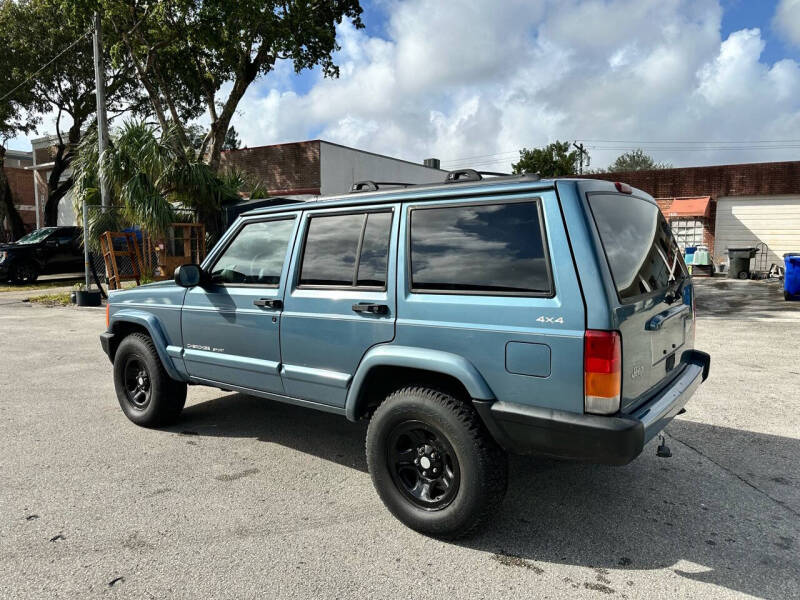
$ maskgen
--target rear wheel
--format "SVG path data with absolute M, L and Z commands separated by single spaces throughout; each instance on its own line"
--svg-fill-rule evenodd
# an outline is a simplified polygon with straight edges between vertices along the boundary
M 33 263 L 23 263 L 12 267 L 11 280 L 18 284 L 32 284 L 38 279 L 39 273 L 38 268 Z
M 114 361 L 114 380 L 117 397 L 123 412 L 133 422 L 144 427 L 154 427 L 174 422 L 182 410 L 186 399 L 187 387 L 185 383 L 176 381 L 170 378 L 163 366 L 151 339 L 144 334 L 136 333 L 128 336 L 122 340 L 115 354 Z
M 491 516 L 503 499 L 507 484 L 507 457 L 490 436 L 472 407 L 449 393 L 429 387 L 410 386 L 395 391 L 378 407 L 369 424 L 366 446 L 367 460 L 373 482 L 386 507 L 404 524 L 424 534 L 451 539 L 469 535 Z

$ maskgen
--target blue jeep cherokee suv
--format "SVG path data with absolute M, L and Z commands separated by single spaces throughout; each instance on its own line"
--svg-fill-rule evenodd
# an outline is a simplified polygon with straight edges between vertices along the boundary
M 507 452 L 540 454 L 611 464 L 627 464 L 680 410 L 709 373 L 709 355 L 695 350 L 694 290 L 669 227 L 651 196 L 622 184 L 587 180 L 541 180 L 535 176 L 483 178 L 473 171 L 451 173 L 446 184 L 379 190 L 373 182 L 358 183 L 350 195 L 254 210 L 239 217 L 202 264 L 177 268 L 175 280 L 112 293 L 102 345 L 112 362 L 118 402 L 129 419 L 142 426 L 158 426 L 175 420 L 184 405 L 188 384 L 207 385 L 340 414 L 351 420 L 369 419 L 365 452 L 374 486 L 389 510 L 408 526 L 427 534 L 452 538 L 470 533 L 495 510 L 507 490 Z

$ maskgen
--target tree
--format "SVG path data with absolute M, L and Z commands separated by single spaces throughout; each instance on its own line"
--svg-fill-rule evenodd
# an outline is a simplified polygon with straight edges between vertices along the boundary
M 58 205 L 72 186 L 72 177 L 62 178 L 69 168 L 82 132 L 96 112 L 94 63 L 91 35 L 93 25 L 90 7 L 83 10 L 73 8 L 62 0 L 24 0 L 17 2 L 5 0 L 6 8 L 0 15 L 0 28 L 9 34 L 7 49 L 12 49 L 19 62 L 27 67 L 19 74 L 37 100 L 39 110 L 55 112 L 55 153 L 48 159 L 53 163 L 48 180 L 48 191 L 44 207 L 44 225 L 49 226 L 57 225 Z M 132 107 L 127 102 L 136 103 L 132 70 L 126 66 L 112 69 L 106 56 L 107 104 L 110 115 Z
M 671 163 L 657 162 L 640 148 L 635 150 L 627 152 L 619 156 L 608 168 L 608 172 L 620 172 L 644 170 L 663 169 L 672 168 Z
M 157 3 L 138 0 L 101 0 L 105 23 L 112 45 L 112 53 L 118 61 L 132 63 L 162 131 L 175 128 L 175 138 L 185 150 L 192 146 L 185 124 L 205 112 L 211 125 L 199 148 L 205 162 L 216 172 L 235 109 L 251 83 L 272 71 L 278 60 L 291 60 L 296 71 L 319 66 L 325 76 L 338 76 L 338 68 L 331 57 L 338 48 L 335 26 L 347 18 L 357 27 L 363 27 L 360 16 L 362 11 L 358 0 L 178 0 Z
M 186 127 L 186 133 L 191 146 L 197 151 L 201 149 L 203 141 L 209 131 L 198 124 L 192 124 Z M 238 133 L 232 125 L 226 134 L 222 150 L 224 151 L 237 149 L 241 146 L 241 142 L 239 138 Z
M 232 125 L 228 130 L 224 139 L 222 150 L 226 151 L 239 149 L 241 146 L 241 141 L 238 135 L 238 133 Z
M 222 232 L 221 209 L 225 204 L 239 199 L 238 190 L 230 186 L 230 181 L 218 176 L 190 150 L 187 155 L 178 143 L 176 127 L 163 131 L 142 121 L 130 121 L 111 133 L 109 146 L 101 160 L 98 156 L 96 129 L 85 135 L 80 144 L 77 156 L 73 163 L 76 191 L 73 198 L 77 215 L 84 200 L 91 208 L 89 225 L 90 238 L 95 245 L 104 231 L 119 230 L 135 224 L 155 236 L 164 236 L 171 223 L 196 220 L 205 224 L 212 241 Z M 105 211 L 100 208 L 99 177 L 106 178 L 112 202 L 112 209 Z
M 16 3 L 11 0 L 3 0 L 0 4 L 0 46 L 3 50 L 0 54 L 0 221 L 6 219 L 11 235 L 15 240 L 25 234 L 23 221 L 15 207 L 9 183 L 5 174 L 4 165 L 7 141 L 22 134 L 27 134 L 34 130 L 38 121 L 37 114 L 44 109 L 45 105 L 32 91 L 26 80 L 33 67 L 28 56 L 18 51 L 14 43 L 14 31 L 5 25 L 12 22 L 17 8 Z
M 579 152 L 573 148 L 570 142 L 555 141 L 543 148 L 536 148 L 532 149 L 524 148 L 519 151 L 520 155 L 519 162 L 512 164 L 513 173 L 517 174 L 530 173 L 537 173 L 543 177 L 555 177 L 571 175 L 577 173 L 577 164 L 579 160 Z

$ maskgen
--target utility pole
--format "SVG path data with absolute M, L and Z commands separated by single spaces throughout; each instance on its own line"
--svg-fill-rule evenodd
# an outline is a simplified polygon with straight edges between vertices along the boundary
M 108 138 L 105 91 L 105 82 L 102 50 L 101 27 L 101 20 L 99 12 L 95 12 L 94 19 L 94 34 L 93 38 L 97 112 L 98 146 L 99 155 L 101 159 L 108 145 Z M 104 178 L 100 177 L 101 197 L 101 203 L 105 211 L 110 205 L 110 200 L 106 182 Z
M 586 156 L 586 165 L 588 169 L 590 163 L 590 159 L 588 154 L 583 143 L 578 144 L 577 142 L 574 142 L 573 145 L 579 152 L 579 174 L 583 175 L 584 161 L 584 156 Z
M 96 91 L 98 142 L 99 157 L 102 157 L 108 143 L 104 71 L 101 34 L 101 21 L 99 12 L 95 12 L 94 20 L 93 48 Z M 88 205 L 84 199 L 82 210 L 84 257 L 85 283 L 87 292 L 90 288 L 90 271 L 89 232 Z M 111 205 L 106 182 L 102 176 L 100 178 L 101 204 L 104 211 Z

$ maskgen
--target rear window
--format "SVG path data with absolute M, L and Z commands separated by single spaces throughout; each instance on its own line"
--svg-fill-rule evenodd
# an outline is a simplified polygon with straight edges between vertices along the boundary
M 416 208 L 411 211 L 410 237 L 412 290 L 417 292 L 464 293 L 512 295 L 548 295 L 552 289 L 538 202 L 532 201 L 425 208 Z
M 624 301 L 665 289 L 674 281 L 682 279 L 687 275 L 684 263 L 669 226 L 657 206 L 651 202 L 629 195 L 601 194 L 589 194 L 589 203 L 617 290 L 620 300 Z

